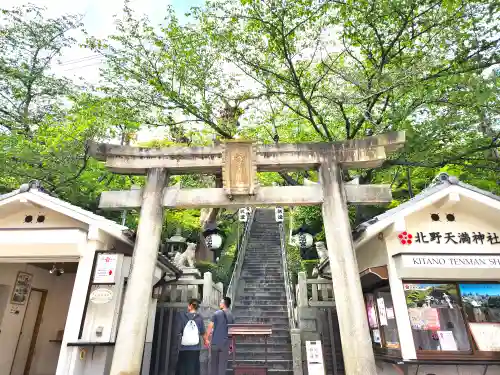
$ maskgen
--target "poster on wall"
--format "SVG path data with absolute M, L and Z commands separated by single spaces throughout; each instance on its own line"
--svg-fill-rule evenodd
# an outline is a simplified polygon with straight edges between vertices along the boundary
M 369 324 L 370 328 L 378 328 L 378 324 L 376 315 L 376 311 L 374 303 L 374 297 L 372 294 L 368 294 L 367 296 L 366 294 L 366 307 L 368 319 Z
M 440 328 L 439 316 L 438 309 L 432 308 L 409 308 L 408 312 L 412 329 L 417 330 L 433 330 L 431 331 L 439 330 Z
M 411 284 L 403 284 L 407 304 L 408 308 L 425 307 L 429 307 L 436 308 L 441 307 L 453 309 L 458 303 L 459 299 L 456 284 Z
M 394 310 L 393 308 L 386 308 L 387 320 L 388 318 L 390 320 L 395 319 Z
M 377 303 L 379 315 L 379 318 L 381 326 L 387 326 L 388 324 L 386 311 L 384 299 L 382 297 L 377 299 Z
M 469 322 L 493 322 L 500 323 L 500 284 L 460 284 L 459 287 L 463 306 Z
M 95 270 L 93 281 L 94 284 L 114 284 L 115 282 L 116 269 L 117 267 L 118 254 L 114 253 L 109 253 L 101 253 L 97 255 Z
M 421 309 L 424 323 L 424 329 L 427 330 L 433 330 L 433 331 L 441 329 L 440 325 L 438 309 L 434 308 L 423 308 L 422 311 Z
M 469 323 L 470 330 L 479 350 L 484 351 L 500 351 L 500 323 Z
M 11 299 L 11 304 L 21 305 L 25 305 L 28 299 L 31 287 L 33 275 L 25 272 L 20 271 L 17 275 L 12 294 Z
M 437 333 L 441 350 L 446 351 L 456 351 L 458 350 L 456 342 L 452 331 L 437 331 Z
M 373 342 L 379 344 L 381 343 L 381 338 L 379 329 L 374 329 L 373 331 L 372 329 L 373 338 Z

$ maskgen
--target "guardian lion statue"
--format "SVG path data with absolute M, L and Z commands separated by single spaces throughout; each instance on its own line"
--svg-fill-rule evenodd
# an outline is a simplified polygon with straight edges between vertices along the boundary
M 196 244 L 194 243 L 187 242 L 187 246 L 186 250 L 182 253 L 178 252 L 176 252 L 174 257 L 173 262 L 176 266 L 182 269 L 187 268 L 195 268 L 195 256 Z
M 317 251 L 320 262 L 321 262 L 328 258 L 328 251 L 326 247 L 325 246 L 324 242 L 320 241 L 319 241 L 315 243 L 315 247 Z

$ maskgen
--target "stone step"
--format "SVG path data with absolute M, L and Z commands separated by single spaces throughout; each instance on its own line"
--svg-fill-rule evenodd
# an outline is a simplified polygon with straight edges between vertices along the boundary
M 273 291 L 257 289 L 253 289 L 255 290 L 244 290 L 243 294 L 241 294 L 241 297 L 251 297 L 256 299 L 259 298 L 266 298 L 267 296 L 272 297 L 285 297 L 286 299 L 286 293 L 284 289 L 280 291 Z
M 280 281 L 283 280 L 283 275 L 279 272 L 261 272 L 259 273 L 255 272 L 251 273 L 253 272 L 242 271 L 241 276 L 241 278 L 245 279 L 262 280 L 276 280 Z
M 280 259 L 272 260 L 264 258 L 264 259 L 260 258 L 256 259 L 251 257 L 247 257 L 244 261 L 243 264 L 246 266 L 250 267 L 269 266 L 281 267 L 281 261 Z
M 283 276 L 281 275 L 276 275 L 268 273 L 267 274 L 259 275 L 253 275 L 249 274 L 250 277 L 261 276 L 258 278 L 263 280 L 265 279 L 268 280 L 274 280 L 278 281 L 283 280 Z M 244 276 L 245 271 L 243 266 L 242 274 L 243 278 Z
M 248 343 L 242 342 L 238 339 L 236 343 L 236 353 L 243 352 L 264 352 L 264 346 L 260 343 L 256 342 L 252 342 Z M 287 343 L 280 344 L 276 343 L 273 345 L 268 345 L 267 349 L 269 353 L 278 352 L 282 352 L 291 351 L 291 345 Z
M 285 327 L 281 326 L 273 326 L 272 329 L 272 333 L 270 337 L 271 338 L 285 338 L 290 337 L 290 331 L 288 326 Z M 245 322 L 241 321 L 238 319 L 235 321 L 239 323 L 245 323 L 260 324 L 262 323 Z
M 244 308 L 248 311 L 258 312 L 265 311 L 286 311 L 287 309 L 287 305 L 285 304 L 276 304 L 276 301 L 271 301 L 275 303 L 271 304 L 259 304 L 258 301 L 253 302 L 255 303 L 249 304 L 237 302 L 235 304 L 235 308 L 240 307 Z
M 235 307 L 244 307 L 253 310 L 264 310 L 267 308 L 272 309 L 270 308 L 275 308 L 279 311 L 285 309 L 286 309 L 287 305 L 285 301 L 281 301 L 271 300 L 268 301 L 264 300 L 250 300 L 246 301 L 244 300 L 242 301 L 236 301 Z
M 257 239 L 252 239 L 250 236 L 250 239 L 247 244 L 248 245 L 247 249 L 252 248 L 257 250 L 263 246 L 267 246 L 272 247 L 277 249 L 281 249 L 281 242 L 279 237 L 275 238 L 271 237 L 261 237 L 261 233 L 254 236 L 259 238 Z
M 236 351 L 236 363 L 239 363 L 240 360 L 261 360 L 265 358 L 266 354 L 264 348 L 260 347 L 259 349 L 251 350 L 244 350 Z M 280 351 L 276 350 L 272 352 L 268 351 L 267 358 L 269 362 L 277 360 L 292 360 L 293 356 L 290 348 L 286 350 L 282 350 Z
M 289 370 L 293 370 L 292 365 L 292 360 L 280 359 L 282 360 L 270 360 L 267 362 L 268 369 L 276 369 Z M 243 360 L 237 360 L 235 364 L 239 365 L 264 366 L 266 362 L 264 358 L 261 359 Z M 232 368 L 233 361 L 232 358 L 229 360 L 228 367 Z
M 268 347 L 279 345 L 291 345 L 291 340 L 290 336 L 275 336 L 273 335 L 267 339 Z M 255 336 L 244 336 L 239 338 L 236 345 L 248 343 L 258 344 L 264 348 L 265 340 L 263 337 Z
M 291 370 L 273 369 L 268 369 L 267 371 L 267 375 L 293 375 L 293 371 Z M 233 375 L 233 371 L 232 369 L 228 369 L 226 373 L 226 375 Z
M 289 324 L 288 315 L 281 316 L 277 317 L 267 317 L 248 315 L 240 315 L 234 318 L 237 323 L 263 324 L 280 325 L 284 325 L 288 326 Z
M 276 249 L 268 249 L 263 251 L 259 249 L 257 252 L 257 250 L 253 251 L 249 250 L 245 255 L 245 261 L 252 261 L 252 260 L 256 262 L 277 262 L 281 260 L 281 256 Z
M 264 265 L 263 267 L 259 267 L 255 265 L 252 265 L 250 269 L 243 264 L 242 268 L 242 272 L 264 272 L 262 273 L 269 272 L 278 272 L 283 273 L 283 267 L 279 266 L 271 265 L 273 266 L 268 266 Z
M 278 282 L 273 281 L 273 282 L 254 280 L 250 280 L 252 281 L 246 281 L 245 286 L 245 287 L 250 288 L 284 288 L 284 281 Z
M 284 317 L 288 318 L 288 314 L 287 309 L 279 310 L 262 310 L 258 312 L 258 315 L 257 314 L 255 309 L 250 309 L 246 306 L 242 306 L 244 307 L 235 307 L 233 310 L 233 314 L 236 320 L 238 316 L 258 316 L 265 318 L 270 317 Z
M 285 288 L 284 283 L 280 284 L 281 285 L 265 286 L 248 286 L 248 282 L 244 287 L 244 291 L 253 292 L 285 292 Z
M 281 242 L 279 238 L 270 238 L 272 237 L 267 238 L 263 238 L 259 237 L 262 235 L 258 234 L 254 236 L 259 239 L 251 239 L 251 236 L 247 244 L 247 249 L 250 248 L 256 250 L 262 249 L 263 246 L 271 247 L 278 250 L 281 250 Z
M 244 270 L 243 270 L 241 274 L 242 277 L 248 277 L 256 279 L 261 279 L 273 277 L 278 279 L 283 280 L 283 275 L 281 271 L 259 271 L 261 272 L 255 271 L 251 272 Z
M 268 295 L 265 294 L 260 296 L 252 295 L 242 295 L 238 298 L 238 302 L 245 302 L 249 301 L 258 302 L 262 302 L 262 304 L 268 304 L 274 302 L 286 302 L 286 297 L 279 295 L 278 296 Z
M 262 230 L 264 229 L 259 230 L 258 228 L 253 228 L 251 232 L 250 231 L 249 243 L 259 243 L 263 241 L 268 241 L 272 240 L 276 243 L 280 243 L 281 239 L 278 232 L 279 230 L 278 228 L 271 230 Z
M 265 298 L 266 296 L 279 297 L 286 297 L 286 292 L 283 288 L 279 289 L 277 288 L 273 289 L 265 288 L 245 288 L 242 292 L 237 295 L 242 296 L 249 296 L 257 298 Z
M 271 245 L 259 244 L 255 244 L 253 248 L 251 246 L 247 247 L 245 254 L 245 258 L 252 257 L 253 259 L 270 260 L 276 260 L 281 259 L 280 248 L 276 244 Z M 262 255 L 262 258 L 254 258 L 258 255 Z

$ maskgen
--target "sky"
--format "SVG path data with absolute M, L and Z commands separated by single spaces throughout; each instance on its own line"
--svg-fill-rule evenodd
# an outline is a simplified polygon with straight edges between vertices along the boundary
M 56 17 L 66 14 L 82 14 L 84 27 L 89 34 L 98 38 L 105 38 L 114 31 L 113 15 L 120 15 L 124 1 L 120 0 L 80 0 L 76 1 L 58 0 L 1 0 L 2 7 L 9 8 L 30 3 L 47 9 L 47 17 Z M 54 73 L 74 79 L 77 83 L 80 77 L 92 84 L 97 84 L 99 77 L 99 67 L 102 60 L 91 51 L 76 46 L 64 51 L 61 59 L 61 64 L 53 67 Z M 193 6 L 201 6 L 204 0 L 130 0 L 130 7 L 139 14 L 146 14 L 153 24 L 161 23 L 168 5 L 172 6 L 181 20 L 186 12 Z M 78 41 L 83 42 L 83 33 L 75 32 L 74 36 Z

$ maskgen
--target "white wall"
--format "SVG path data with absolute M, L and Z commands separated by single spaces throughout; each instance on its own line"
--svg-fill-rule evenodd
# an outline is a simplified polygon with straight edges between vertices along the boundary
M 406 230 L 414 236 L 413 241 L 418 232 L 424 232 L 427 236 L 426 240 L 429 240 L 428 232 L 453 232 L 455 235 L 459 232 L 481 232 L 486 235 L 489 232 L 496 232 L 500 237 L 500 222 L 497 215 L 497 220 L 491 220 L 492 211 L 496 211 L 498 216 L 498 211 L 478 203 L 474 206 L 464 199 L 452 206 L 443 206 L 439 202 L 411 215 L 405 217 Z M 444 237 L 441 240 L 441 244 L 431 243 L 426 244 L 414 242 L 410 245 L 401 245 L 397 237 L 400 232 L 392 231 L 387 231 L 387 246 L 390 256 L 403 252 L 434 253 L 498 253 L 500 245 L 493 245 L 484 240 L 484 245 L 476 244 L 455 244 L 451 243 L 445 244 Z M 449 213 L 454 214 L 456 222 L 448 222 L 445 215 Z M 430 215 L 434 213 L 439 214 L 441 221 L 436 222 L 432 221 Z
M 47 270 L 26 264 L 12 263 L 2 263 L 0 267 L 0 284 L 10 285 L 9 298 L 19 270 L 33 274 L 32 288 L 44 289 L 48 291 L 42 318 L 42 323 L 38 334 L 37 343 L 33 360 L 30 375 L 51 375 L 55 373 L 61 344 L 48 342 L 55 339 L 58 331 L 64 329 L 75 276 L 74 274 L 64 274 L 58 277 L 50 274 Z M 8 374 L 13 360 L 26 306 L 19 306 L 17 315 L 11 312 L 11 304 L 7 303 L 0 326 L 1 331 L 0 350 L 0 363 L 1 375 Z
M 12 203 L 2 208 L 2 215 L 0 219 L 0 228 L 24 228 L 28 229 L 39 228 L 78 228 L 87 230 L 88 225 L 69 217 L 43 207 L 38 207 L 31 204 L 25 204 L 18 202 L 12 202 Z M 24 223 L 26 215 L 30 215 L 34 218 L 32 223 Z M 42 223 L 37 223 L 36 218 L 40 215 L 44 215 L 46 220 Z
M 376 237 L 362 245 L 356 248 L 356 255 L 358 264 L 358 268 L 360 272 L 370 267 L 383 266 L 387 264 L 387 251 L 384 239 L 381 240 Z

